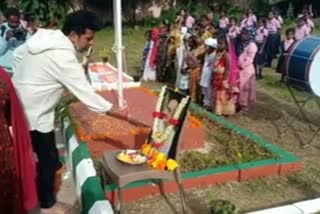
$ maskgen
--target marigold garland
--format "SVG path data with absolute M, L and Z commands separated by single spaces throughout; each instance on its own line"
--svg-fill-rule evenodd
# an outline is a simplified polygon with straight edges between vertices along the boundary
M 153 126 L 153 132 L 151 138 L 151 143 L 147 143 L 143 144 L 141 150 L 144 155 L 148 157 L 148 162 L 153 168 L 161 170 L 165 170 L 174 171 L 179 165 L 175 160 L 171 159 L 167 159 L 166 155 L 157 149 L 162 146 L 168 139 L 170 135 L 174 130 L 175 127 L 179 125 L 180 121 L 179 119 L 188 101 L 189 97 L 182 99 L 175 111 L 172 118 L 168 118 L 169 120 L 169 124 L 164 130 L 160 131 L 159 128 L 160 120 L 167 116 L 161 112 L 161 106 L 163 102 L 165 95 L 166 89 L 165 85 L 161 90 L 159 97 L 157 101 L 155 110 L 153 114 L 154 119 Z
M 188 101 L 189 97 L 185 98 L 182 99 L 173 115 L 173 117 L 168 119 L 170 124 L 162 131 L 159 130 L 160 119 L 161 120 L 163 116 L 161 112 L 161 106 L 163 102 L 165 95 L 166 90 L 166 86 L 164 86 L 161 90 L 156 106 L 155 111 L 153 114 L 154 116 L 153 128 L 152 139 L 154 146 L 158 148 L 163 144 L 165 143 L 165 142 L 173 131 L 175 127 L 175 126 L 179 125 L 179 119 L 182 112 Z
M 152 145 L 148 143 L 144 143 L 146 144 L 143 144 L 141 150 L 143 155 L 147 156 L 148 158 L 148 164 L 150 164 L 153 168 L 157 169 L 162 170 L 174 171 L 179 165 L 178 164 L 175 160 L 171 159 L 167 159 L 164 153 L 159 152 L 158 150 L 151 146 Z

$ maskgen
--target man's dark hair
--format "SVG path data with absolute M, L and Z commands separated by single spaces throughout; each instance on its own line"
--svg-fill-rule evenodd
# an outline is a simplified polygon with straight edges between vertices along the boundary
M 92 13 L 87 11 L 81 10 L 79 10 L 68 15 L 65 20 L 62 30 L 63 33 L 67 36 L 72 32 L 74 32 L 79 35 L 80 35 L 84 34 L 87 29 L 94 31 L 96 31 L 100 30 L 99 22 L 98 21 L 96 16 Z
M 10 7 L 6 10 L 5 14 L 5 18 L 7 19 L 11 16 L 14 16 L 19 18 L 21 17 L 21 13 L 20 12 L 17 8 L 11 7 Z

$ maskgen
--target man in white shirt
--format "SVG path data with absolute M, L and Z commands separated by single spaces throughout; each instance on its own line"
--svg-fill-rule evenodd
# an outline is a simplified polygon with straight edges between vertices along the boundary
M 214 62 L 216 53 L 217 44 L 217 40 L 212 38 L 208 38 L 205 42 L 206 48 L 206 53 L 204 63 L 202 70 L 200 81 L 200 84 L 203 96 L 203 105 L 205 109 L 210 110 L 212 109 L 213 102 L 212 99 L 212 89 L 213 91 L 212 82 L 212 78 L 214 66 Z
M 64 209 L 56 201 L 54 190 L 54 185 L 56 172 L 60 170 L 62 166 L 59 161 L 58 152 L 55 144 L 54 127 L 54 110 L 62 97 L 66 88 L 72 93 L 91 110 L 101 113 L 105 113 L 111 109 L 113 105 L 100 96 L 96 94 L 88 82 L 84 72 L 76 57 L 76 52 L 83 52 L 93 45 L 94 34 L 98 29 L 97 21 L 94 15 L 85 11 L 77 11 L 67 16 L 62 31 L 58 30 L 50 30 L 40 29 L 24 44 L 14 51 L 14 60 L 13 67 L 14 73 L 13 80 L 22 102 L 29 124 L 33 147 L 38 159 L 38 189 L 41 211 L 43 213 L 64 213 Z

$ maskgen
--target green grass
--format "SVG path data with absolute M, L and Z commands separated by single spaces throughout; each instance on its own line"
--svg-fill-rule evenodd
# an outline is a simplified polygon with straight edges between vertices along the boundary
M 181 168 L 183 172 L 190 172 L 208 168 L 245 163 L 262 160 L 271 159 L 276 159 L 279 157 L 251 140 L 238 134 L 233 131 L 215 123 L 205 118 L 201 118 L 202 121 L 206 129 L 206 133 L 207 151 L 200 152 L 198 151 L 189 151 L 185 152 L 180 156 L 179 161 L 181 164 Z
M 125 62 L 127 69 L 124 71 L 131 75 L 135 75 L 139 73 L 140 68 L 142 53 L 144 45 L 144 36 L 145 28 L 136 29 L 130 28 L 124 28 L 123 31 L 123 44 L 125 48 L 124 52 L 125 54 Z M 109 60 L 112 65 L 116 65 L 116 56 L 112 49 L 114 45 L 114 32 L 112 28 L 107 28 L 97 33 L 95 39 L 93 57 L 93 61 L 101 61 L 101 56 L 108 56 Z

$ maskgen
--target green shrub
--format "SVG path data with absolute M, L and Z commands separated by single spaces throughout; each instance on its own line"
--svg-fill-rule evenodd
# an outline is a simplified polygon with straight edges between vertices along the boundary
M 27 0 L 21 0 L 20 3 L 20 7 L 23 11 L 27 11 L 31 13 L 36 14 L 40 21 L 44 23 L 48 23 L 53 17 L 57 18 L 59 22 L 60 21 L 63 20 L 67 14 L 69 7 L 67 1 L 61 0 L 31 0 L 33 1 Z
M 232 202 L 226 200 L 222 200 L 218 199 L 219 200 L 214 200 L 210 202 L 210 213 L 213 214 L 233 214 L 235 211 L 235 205 L 231 203 Z
M 159 18 L 149 17 L 151 16 L 147 17 L 145 20 L 145 23 L 144 24 L 146 28 L 151 28 L 159 25 L 161 21 Z
M 255 13 L 258 17 L 267 17 L 268 12 L 271 10 L 271 5 L 270 5 L 268 0 L 250 0 L 249 3 L 249 7 L 253 8 L 253 9 Z
M 171 8 L 162 12 L 161 17 L 160 21 L 161 19 L 161 21 L 165 20 L 169 22 L 170 24 L 174 23 L 175 20 L 178 12 L 179 12 L 180 8 L 174 7 L 172 8 Z
M 244 12 L 243 8 L 241 8 L 238 6 L 234 6 L 230 7 L 227 11 L 228 14 L 231 14 L 229 15 L 231 19 L 232 18 L 235 19 L 238 24 L 241 20 L 242 20 Z

